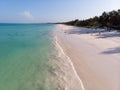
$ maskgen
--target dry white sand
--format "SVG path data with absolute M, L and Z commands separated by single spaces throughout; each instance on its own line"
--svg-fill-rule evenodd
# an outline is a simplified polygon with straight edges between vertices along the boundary
M 70 26 L 62 25 L 57 25 L 57 29 L 58 27 L 59 29 L 56 34 L 58 39 L 58 43 L 60 44 L 64 51 L 66 55 L 68 55 L 73 63 L 74 66 L 84 86 L 85 90 L 120 90 L 120 34 L 119 34 L 115 32 L 108 32 L 104 30 L 97 30 L 81 28 L 74 27 Z

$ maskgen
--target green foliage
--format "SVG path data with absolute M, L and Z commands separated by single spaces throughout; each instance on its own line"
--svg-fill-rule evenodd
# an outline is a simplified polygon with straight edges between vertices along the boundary
M 114 10 L 110 12 L 103 12 L 101 16 L 97 17 L 99 16 L 95 16 L 95 17 L 84 20 L 79 20 L 77 19 L 73 21 L 67 22 L 64 24 L 78 26 L 83 27 L 94 28 L 92 27 L 97 28 L 104 28 L 105 27 L 111 29 L 118 29 L 116 30 L 120 31 L 120 9 L 117 11 Z

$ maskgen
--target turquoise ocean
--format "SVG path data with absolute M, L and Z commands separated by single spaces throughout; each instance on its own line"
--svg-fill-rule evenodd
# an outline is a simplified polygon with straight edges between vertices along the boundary
M 53 24 L 0 24 L 0 90 L 55 90 L 56 86 L 54 79 L 53 80 L 54 74 L 51 72 L 53 72 L 52 63 L 55 57 L 55 52 L 53 29 L 56 26 Z

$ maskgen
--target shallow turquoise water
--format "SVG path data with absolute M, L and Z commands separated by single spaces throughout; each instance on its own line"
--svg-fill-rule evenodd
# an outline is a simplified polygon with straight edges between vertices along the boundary
M 54 27 L 54 25 L 48 24 L 0 24 L 0 90 L 54 90 L 54 84 L 51 80 L 51 75 L 50 70 L 51 68 L 50 63 L 52 60 L 54 50 L 53 39 L 53 35 L 52 30 Z

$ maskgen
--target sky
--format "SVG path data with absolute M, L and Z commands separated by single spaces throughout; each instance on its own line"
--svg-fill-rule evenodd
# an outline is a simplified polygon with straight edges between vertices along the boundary
M 104 11 L 109 11 L 116 10 L 120 9 L 120 0 L 0 0 L 0 23 L 38 23 L 55 22 L 63 22 L 72 20 L 77 19 L 86 19 L 92 17 L 101 15 Z

